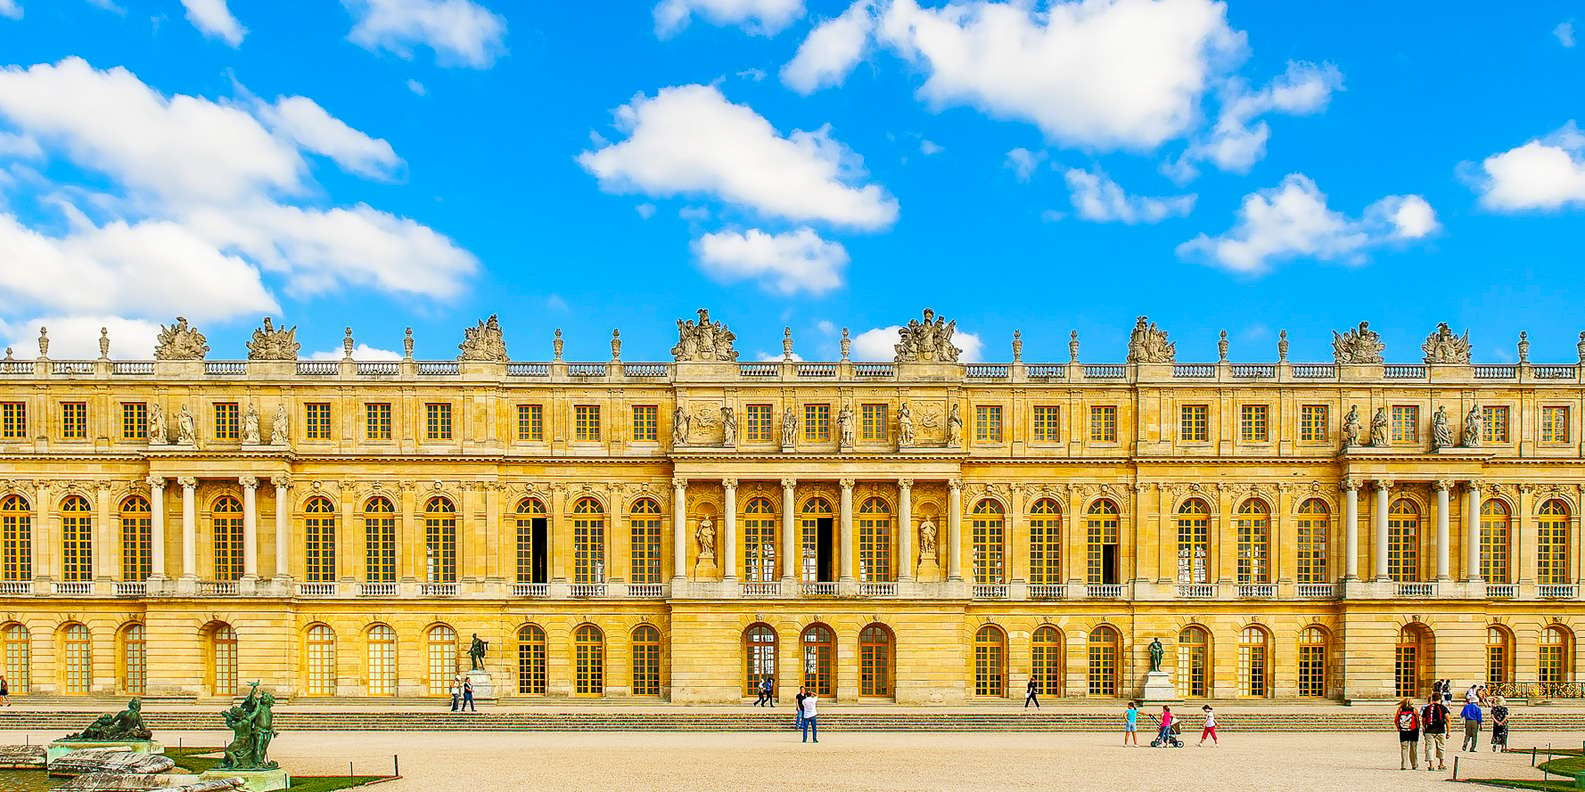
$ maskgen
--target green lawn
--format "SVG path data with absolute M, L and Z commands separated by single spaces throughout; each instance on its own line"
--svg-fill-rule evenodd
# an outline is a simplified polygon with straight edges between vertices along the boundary
M 364 785 L 382 778 L 381 776 L 358 775 L 354 776 L 292 777 L 291 792 L 334 792 Z M 179 767 L 194 773 L 200 773 L 216 766 L 220 762 L 218 748 L 184 747 L 182 748 L 166 748 L 166 755 L 172 758 Z
M 1560 775 L 1564 778 L 1547 780 L 1493 779 L 1473 779 L 1481 783 L 1513 789 L 1544 790 L 1548 792 L 1570 792 L 1577 789 L 1573 778 L 1576 774 L 1585 773 L 1585 756 L 1573 755 L 1542 762 L 1536 766 L 1548 772 Z

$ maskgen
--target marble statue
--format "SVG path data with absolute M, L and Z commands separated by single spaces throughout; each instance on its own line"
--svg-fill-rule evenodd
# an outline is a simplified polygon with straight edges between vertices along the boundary
M 402 343 L 404 359 L 410 360 L 413 358 L 414 346 L 414 340 L 411 326 L 404 329 L 404 335 Z
M 784 333 L 782 343 L 783 358 L 784 362 L 791 362 L 795 359 L 794 352 L 794 346 L 790 327 L 784 327 Z
M 1376 448 L 1385 448 L 1388 444 L 1388 415 L 1386 407 L 1382 407 L 1375 413 L 1370 426 L 1370 446 Z
M 141 701 L 137 698 L 132 698 L 124 710 L 115 714 L 107 713 L 99 716 L 86 728 L 80 732 L 69 735 L 63 740 L 96 741 L 135 741 L 150 740 L 153 736 L 141 717 Z
M 735 447 L 737 438 L 738 426 L 734 408 L 729 405 L 721 407 L 721 416 L 723 428 L 723 446 L 728 448 Z
M 484 657 L 487 649 L 488 643 L 479 638 L 478 634 L 474 632 L 469 646 L 468 653 L 471 665 L 471 670 L 483 670 L 484 666 Z
M 465 339 L 459 346 L 460 353 L 457 359 L 463 361 L 504 362 L 509 359 L 503 333 L 497 315 L 492 314 L 485 320 L 479 322 L 477 326 L 465 329 Z
M 344 335 L 342 344 L 343 348 L 343 360 L 348 361 L 353 360 L 353 353 L 355 349 L 355 343 L 352 329 L 350 326 L 344 328 Z
M 1070 363 L 1075 363 L 1079 362 L 1080 343 L 1077 330 L 1071 330 L 1068 345 Z
M 1169 341 L 1167 333 L 1143 316 L 1138 316 L 1130 337 L 1126 363 L 1135 364 L 1141 363 L 1154 364 L 1174 363 L 1175 359 L 1175 343 Z
M 558 362 L 563 360 L 564 344 L 562 330 L 558 328 L 554 330 L 553 341 L 553 360 Z
M 108 329 L 105 327 L 101 327 L 101 334 L 98 341 L 99 355 L 99 359 L 105 360 L 109 359 L 110 341 L 108 334 Z
M 1368 322 L 1361 321 L 1357 328 L 1348 330 L 1341 334 L 1333 330 L 1333 340 L 1334 362 L 1338 364 L 1377 364 L 1383 362 L 1382 354 L 1385 348 L 1378 333 L 1369 329 Z
M 715 555 L 715 533 L 712 520 L 707 515 L 700 518 L 698 524 L 695 535 L 700 557 L 714 559 Z
M 177 443 L 181 445 L 196 445 L 195 423 L 194 417 L 189 409 L 188 405 L 184 403 L 177 417 Z
M 680 402 L 674 409 L 673 422 L 673 446 L 684 446 L 688 444 L 689 430 L 689 416 Z
M 618 329 L 613 329 L 612 336 L 610 343 L 611 353 L 611 361 L 614 363 L 620 361 L 621 357 L 622 343 Z
M 1219 339 L 1217 344 L 1218 352 L 1218 362 L 1227 362 L 1229 347 L 1228 335 L 1226 330 L 1220 330 Z
M 262 327 L 255 329 L 246 345 L 248 360 L 296 361 L 301 346 L 295 336 L 297 328 L 275 328 L 271 317 L 265 316 L 262 322 Z
M 1013 363 L 1017 363 L 1021 362 L 1023 343 L 1021 336 L 1021 330 L 1015 329 L 1012 342 Z
M 843 327 L 841 333 L 841 337 L 839 343 L 840 353 L 842 362 L 850 360 L 851 346 L 852 342 L 849 333 L 849 328 Z M 1585 360 L 1585 353 L 1582 353 L 1582 360 Z M 1582 333 L 1582 337 L 1585 337 L 1585 333 Z
M 739 359 L 735 346 L 735 336 L 724 323 L 710 320 L 708 310 L 701 308 L 698 312 L 698 321 L 678 319 L 677 323 L 679 339 L 671 351 L 676 361 L 710 361 L 731 362 Z
M 1530 342 L 1526 331 L 1521 331 L 1517 344 L 1518 362 L 1524 364 L 1529 362 Z
M 1480 407 L 1473 404 L 1464 417 L 1463 423 L 1461 443 L 1464 448 L 1478 448 L 1482 442 L 1483 426 L 1483 418 Z
M 289 444 L 289 429 L 287 409 L 284 400 L 278 404 L 273 423 L 270 444 L 274 446 L 284 446 Z
M 223 715 L 226 724 L 233 734 L 232 741 L 225 746 L 219 768 L 227 770 L 269 770 L 278 768 L 278 764 L 268 759 L 267 753 L 270 742 L 277 733 L 273 729 L 273 706 L 276 699 L 269 693 L 258 694 L 258 682 L 252 682 L 248 696 L 241 703 L 226 710 Z
M 899 342 L 894 347 L 895 353 L 894 362 L 930 362 L 957 363 L 962 351 L 952 341 L 955 330 L 955 320 L 950 322 L 939 316 L 930 307 L 923 310 L 923 321 L 911 319 L 907 325 L 899 328 Z
M 1471 350 L 1468 330 L 1461 336 L 1454 336 L 1447 323 L 1439 323 L 1435 331 L 1428 336 L 1422 347 L 1424 354 L 1424 362 L 1428 364 L 1469 364 L 1471 360 Z
M 177 317 L 176 323 L 170 326 L 162 326 L 158 334 L 154 355 L 157 360 L 202 360 L 210 349 L 203 334 L 189 324 L 185 317 Z
M 1277 344 L 1278 356 L 1279 362 L 1285 362 L 1288 360 L 1289 348 L 1289 341 L 1285 329 L 1279 332 L 1279 338 Z
M 261 442 L 260 419 L 254 404 L 250 401 L 247 411 L 244 415 L 243 419 L 242 442 L 246 445 L 256 445 Z
M 959 406 L 957 403 L 953 403 L 950 408 L 948 419 L 948 445 L 955 448 L 962 445 L 963 429 Z
M 169 437 L 162 408 L 158 402 L 151 402 L 148 406 L 148 424 L 147 431 L 149 443 L 153 445 L 166 445 L 169 441 Z
M 784 411 L 782 418 L 781 429 L 782 446 L 786 448 L 790 448 L 796 444 L 797 419 L 792 407 L 787 407 Z
M 1150 671 L 1153 673 L 1160 672 L 1164 654 L 1164 648 L 1159 638 L 1154 638 L 1148 649 L 1150 660 Z
M 929 518 L 925 518 L 920 525 L 920 550 L 921 558 L 934 558 L 937 553 L 937 527 Z
M 915 432 L 911 409 L 908 402 L 902 402 L 898 414 L 899 438 L 899 447 L 905 448 L 913 446 L 915 439 Z
M 1357 446 L 1361 427 L 1357 405 L 1351 405 L 1342 425 L 1342 445 L 1345 450 Z
M 47 359 L 50 340 L 47 334 L 47 327 L 41 326 L 39 330 L 38 343 L 38 347 L 40 352 L 39 357 L 42 359 Z
M 844 404 L 837 418 L 838 423 L 840 446 L 844 448 L 850 448 L 854 445 L 855 433 L 855 422 L 854 415 L 851 405 Z
M 1431 444 L 1432 450 L 1439 450 L 1453 446 L 1452 434 L 1445 406 L 1439 406 L 1433 414 L 1431 425 Z

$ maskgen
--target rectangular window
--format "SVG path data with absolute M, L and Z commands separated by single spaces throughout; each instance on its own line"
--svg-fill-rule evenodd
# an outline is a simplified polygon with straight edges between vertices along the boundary
M 305 417 L 304 438 L 310 440 L 329 440 L 331 435 L 330 408 L 330 403 L 306 403 L 305 408 Z
M 1540 441 L 1544 443 L 1570 443 L 1569 408 L 1566 406 L 1542 406 L 1541 411 L 1541 422 Z
M 632 440 L 636 442 L 653 442 L 658 440 L 658 407 L 654 405 L 633 405 L 632 410 Z
M 804 438 L 806 441 L 817 442 L 829 441 L 831 437 L 831 404 L 805 404 Z
M 1060 442 L 1060 428 L 1059 423 L 1060 411 L 1058 406 L 1050 405 L 1036 405 L 1033 409 L 1033 435 L 1032 439 L 1036 442 Z
M 1180 412 L 1180 439 L 1185 442 L 1208 442 L 1208 405 L 1200 404 L 1182 405 Z
M 452 439 L 452 405 L 448 403 L 427 403 L 426 408 L 426 440 L 443 441 Z
M 883 442 L 888 439 L 888 421 L 889 417 L 888 404 L 862 404 L 861 409 L 861 440 Z
M 61 407 L 61 430 L 63 439 L 74 440 L 87 439 L 87 402 L 62 402 Z
M 0 438 L 7 439 L 21 439 L 25 437 L 26 431 L 26 406 L 24 402 L 2 402 L 0 406 Z
M 366 403 L 366 434 L 368 440 L 392 440 L 392 415 L 390 403 Z
M 1268 405 L 1242 405 L 1241 410 L 1240 430 L 1241 438 L 1244 442 L 1269 442 Z
M 543 404 L 519 404 L 517 408 L 517 436 L 519 441 L 544 442 L 544 415 Z
M 1090 441 L 1095 442 L 1104 442 L 1109 443 L 1117 441 L 1117 406 L 1105 405 L 1107 406 L 1091 406 L 1090 411 Z
M 1487 406 L 1482 408 L 1483 425 L 1482 434 L 1482 440 L 1486 443 L 1509 443 L 1509 408 L 1505 406 Z
M 148 407 L 146 402 L 123 402 L 121 406 L 122 418 L 122 439 L 127 440 L 137 440 L 148 439 Z
M 750 404 L 746 406 L 747 416 L 745 440 L 752 442 L 768 442 L 773 440 L 772 417 L 772 409 L 770 404 Z
M 1002 408 L 998 405 L 981 405 L 976 407 L 976 433 L 975 438 L 977 442 L 999 443 L 1002 439 Z
M 1390 441 L 1396 443 L 1413 443 L 1418 442 L 1418 407 L 1413 405 L 1396 405 L 1391 407 Z
M 598 442 L 601 438 L 600 409 L 599 405 L 575 405 L 574 410 L 574 440 L 580 442 Z
M 1329 431 L 1329 406 L 1322 404 L 1301 405 L 1299 435 L 1300 442 L 1323 442 L 1328 439 Z
M 240 440 L 239 407 L 236 402 L 218 402 L 213 405 L 214 433 L 215 440 L 226 441 L 235 441 Z

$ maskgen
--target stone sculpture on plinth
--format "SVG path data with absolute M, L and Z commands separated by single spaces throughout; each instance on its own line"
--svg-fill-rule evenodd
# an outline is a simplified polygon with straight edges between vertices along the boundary
M 1178 701 L 1177 691 L 1168 672 L 1162 670 L 1161 666 L 1165 651 L 1159 637 L 1152 640 L 1148 648 L 1150 663 L 1150 669 L 1146 676 L 1142 701 L 1146 704 L 1160 704 Z
M 140 698 L 132 698 L 124 710 L 114 714 L 106 713 L 99 716 L 83 730 L 66 736 L 51 743 L 46 750 L 46 762 L 52 762 L 70 753 L 88 750 L 111 748 L 128 751 L 138 754 L 163 754 L 163 747 L 152 739 L 152 734 L 142 719 Z
M 239 777 L 243 779 L 248 789 L 257 792 L 268 792 L 288 788 L 290 784 L 289 776 L 276 762 L 268 758 L 268 747 L 277 733 L 273 728 L 273 708 L 275 700 L 272 694 L 258 691 L 259 682 L 250 682 L 250 692 L 241 703 L 221 713 L 226 725 L 233 733 L 232 740 L 225 746 L 220 763 L 214 768 L 201 773 L 200 780 Z

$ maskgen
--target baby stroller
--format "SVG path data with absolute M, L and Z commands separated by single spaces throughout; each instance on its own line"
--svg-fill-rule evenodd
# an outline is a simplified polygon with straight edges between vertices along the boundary
M 1159 728 L 1157 737 L 1151 741 L 1150 747 L 1154 748 L 1163 747 L 1167 747 L 1180 748 L 1184 747 L 1184 742 L 1180 739 L 1181 731 L 1181 721 L 1174 720 L 1168 729 L 1168 733 L 1164 742 Z

